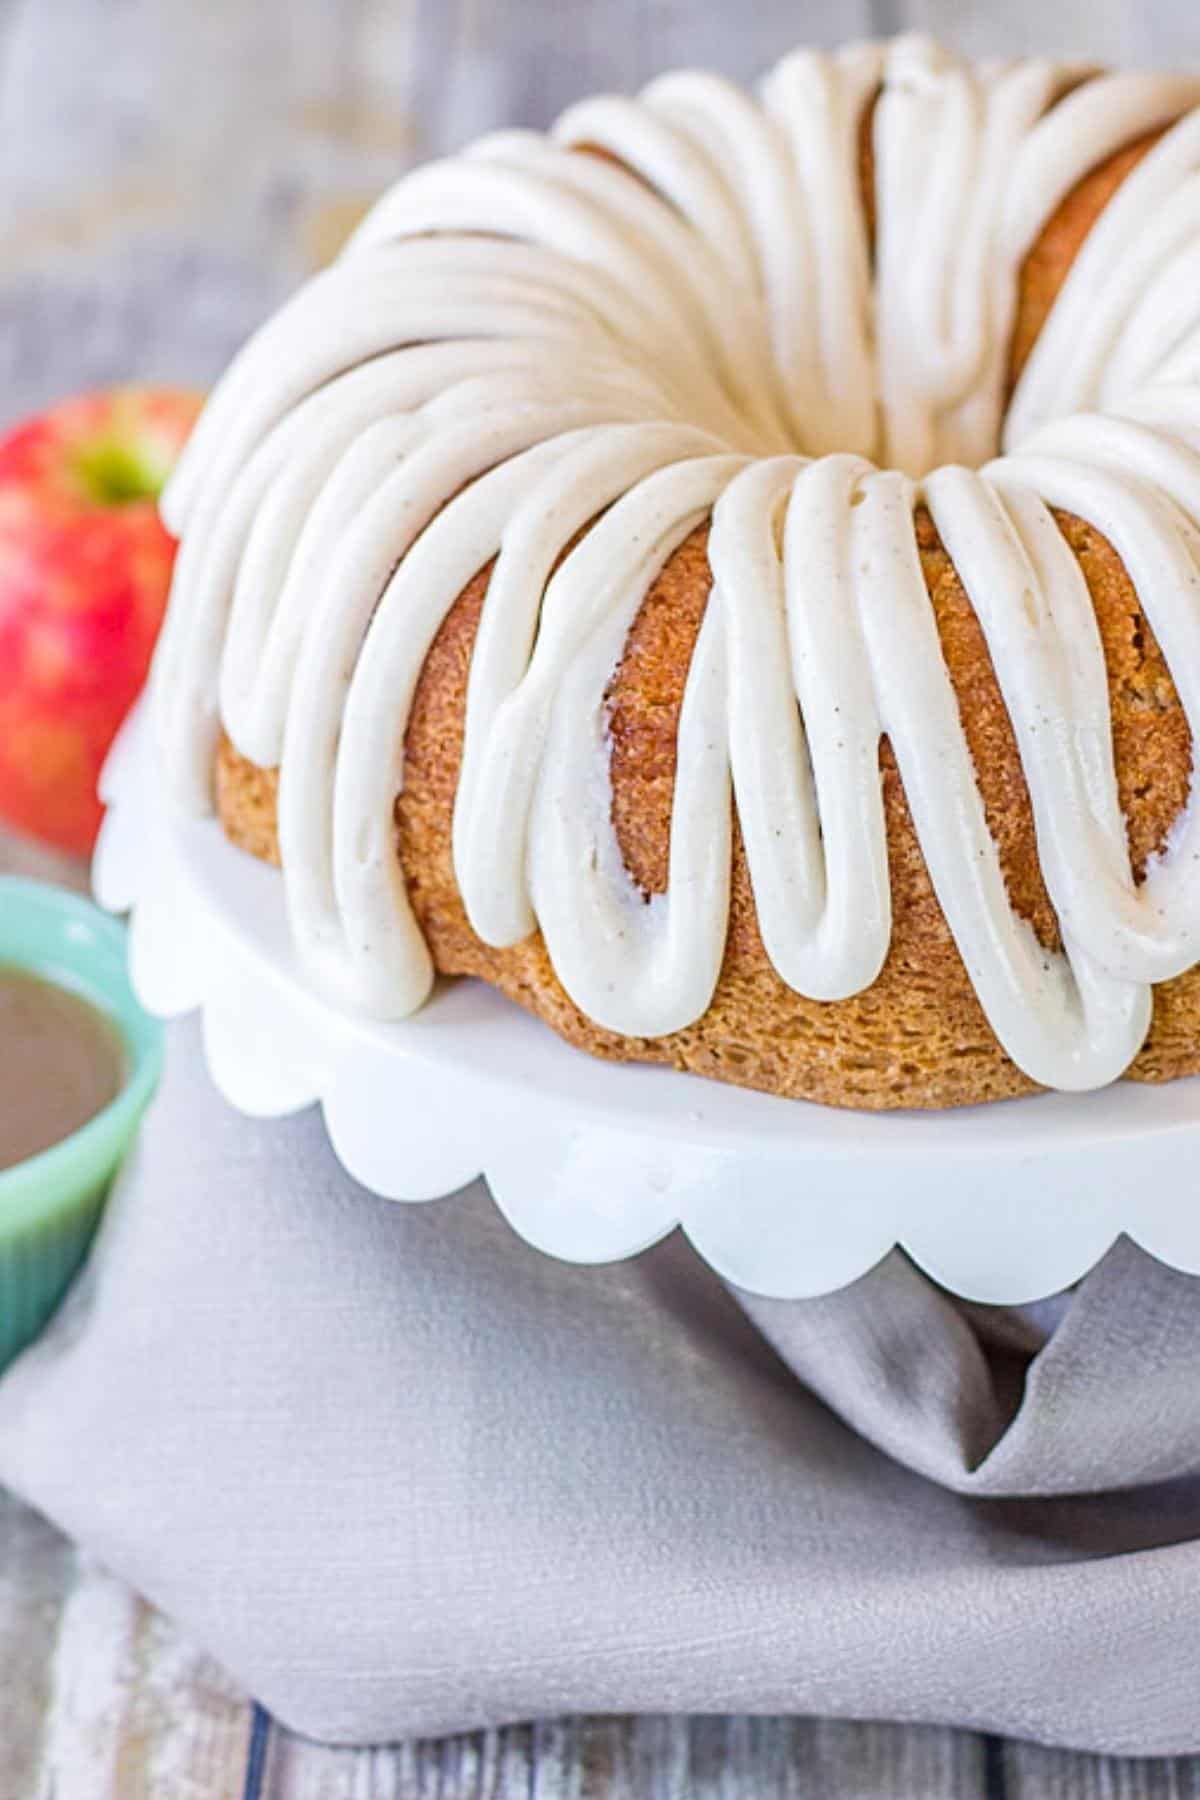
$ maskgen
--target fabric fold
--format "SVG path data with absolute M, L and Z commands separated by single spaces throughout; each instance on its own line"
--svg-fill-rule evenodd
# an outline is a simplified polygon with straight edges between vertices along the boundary
M 515 1238 L 480 1185 L 430 1207 L 390 1205 L 357 1188 L 337 1166 L 316 1111 L 269 1123 L 235 1116 L 210 1086 L 195 1020 L 172 1028 L 165 1084 L 84 1276 L 51 1328 L 0 1382 L 0 1477 L 181 1622 L 282 1720 L 311 1735 L 360 1743 L 568 1711 L 784 1711 L 951 1722 L 1099 1750 L 1144 1754 L 1200 1751 L 1195 1695 L 1200 1643 L 1194 1596 L 1200 1575 L 1200 1287 L 1122 1243 L 1058 1310 L 971 1308 L 938 1289 L 897 1253 L 841 1295 L 789 1304 L 731 1292 L 675 1236 L 635 1261 L 578 1269 L 546 1258 Z

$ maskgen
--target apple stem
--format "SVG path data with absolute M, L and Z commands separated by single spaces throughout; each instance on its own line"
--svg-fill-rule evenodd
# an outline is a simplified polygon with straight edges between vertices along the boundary
M 78 477 L 89 499 L 102 506 L 121 506 L 157 500 L 163 484 L 163 474 L 147 460 L 125 446 L 112 440 L 103 440 L 80 450 L 76 463 Z

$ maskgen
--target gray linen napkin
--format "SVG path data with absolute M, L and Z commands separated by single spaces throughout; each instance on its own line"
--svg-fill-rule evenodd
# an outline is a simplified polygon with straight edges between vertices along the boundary
M 726 1290 L 677 1237 L 630 1264 L 581 1270 L 546 1259 L 515 1238 L 478 1187 L 426 1208 L 375 1200 L 340 1173 L 315 1112 L 264 1124 L 235 1117 L 209 1086 L 192 1021 L 172 1029 L 167 1079 L 137 1162 L 113 1203 L 89 1269 L 53 1326 L 0 1383 L 0 1476 L 182 1622 L 288 1725 L 329 1740 L 365 1742 L 566 1711 L 791 1711 L 953 1722 L 1117 1753 L 1200 1751 L 1200 1286 L 1120 1244 L 1073 1295 L 1048 1342 L 1038 1316 L 956 1304 L 896 1254 L 843 1294 L 812 1302 L 770 1302 Z

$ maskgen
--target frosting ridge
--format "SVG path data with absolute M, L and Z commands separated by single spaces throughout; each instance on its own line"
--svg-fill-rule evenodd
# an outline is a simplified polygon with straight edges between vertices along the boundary
M 754 96 L 713 75 L 668 75 L 634 100 L 604 97 L 571 108 L 548 136 L 508 131 L 403 178 L 375 207 L 335 267 L 312 280 L 237 358 L 209 404 L 164 502 L 182 545 L 153 687 L 169 778 L 186 804 L 206 806 L 219 730 L 256 763 L 279 767 L 279 836 L 292 930 L 302 958 L 350 1003 L 395 1016 L 421 1004 L 434 972 L 408 902 L 392 829 L 408 710 L 431 642 L 462 588 L 494 561 L 473 654 L 453 836 L 455 876 L 474 932 L 500 947 L 540 929 L 560 982 L 590 1019 L 629 1036 L 659 1036 L 689 1024 L 709 1006 L 724 956 L 735 801 L 765 949 L 781 978 L 812 998 L 837 1000 L 871 985 L 889 949 L 890 901 L 878 744 L 890 739 L 931 881 L 991 1027 L 1014 1062 L 1044 1085 L 1082 1089 L 1114 1079 L 1135 1055 L 1150 1019 L 1150 986 L 1200 961 L 1200 808 L 1191 803 L 1136 886 L 1117 795 L 1102 648 L 1085 582 L 1050 509 L 1088 518 L 1117 548 L 1170 665 L 1195 741 L 1200 725 L 1200 128 L 1200 79 L 1097 75 L 1042 61 L 974 66 L 922 38 L 786 57 Z M 677 545 L 709 517 L 713 586 L 683 694 L 667 892 L 646 898 L 626 872 L 610 816 L 606 695 L 643 596 Z M 921 572 L 913 519 L 926 506 L 976 611 L 1019 747 L 1063 950 L 1047 951 L 1010 905 Z M 1166 127 L 1085 239 L 1006 409 L 1005 385 L 1019 265 L 1046 218 L 1077 180 L 1124 142 Z M 859 123 L 871 103 L 876 215 L 874 258 L 859 179 Z

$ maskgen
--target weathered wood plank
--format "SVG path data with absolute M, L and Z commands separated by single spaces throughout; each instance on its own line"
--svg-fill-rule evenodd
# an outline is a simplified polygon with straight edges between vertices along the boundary
M 680 6 L 676 0 L 645 0 L 637 9 L 643 20 L 639 82 L 666 68 L 697 66 L 711 67 L 742 80 L 751 80 L 782 54 L 802 43 L 829 47 L 894 29 L 888 0 L 808 0 L 802 7 L 779 0 L 735 10 L 717 6 Z M 609 10 L 604 4 L 590 8 L 601 16 Z
M 1028 54 L 1061 53 L 1102 61 L 1128 63 L 1147 58 L 1147 31 L 1138 24 L 1139 16 L 1157 15 L 1156 24 L 1164 18 L 1166 6 L 1137 8 L 1127 0 L 1056 0 L 1052 8 L 1042 0 L 1005 0 L 1004 5 L 963 5 L 957 0 L 877 0 L 876 12 L 884 30 L 918 29 L 947 40 L 973 55 L 1019 56 Z
M 0 425 L 7 424 L 71 392 L 137 379 L 206 387 L 261 318 L 281 299 L 286 285 L 245 263 L 217 253 L 174 246 L 138 245 L 97 269 L 66 268 L 57 274 L 33 267 L 10 272 L 0 288 Z
M 852 1795 L 861 1800 L 899 1796 L 922 1800 L 970 1800 L 985 1793 L 981 1741 L 969 1734 L 926 1728 L 790 1719 L 644 1717 L 603 1719 L 570 1718 L 446 1740 L 358 1752 L 320 1747 L 275 1730 L 268 1752 L 262 1791 L 265 1800 L 459 1800 L 681 1800 L 744 1796 L 749 1800 L 809 1800 L 818 1795 Z
M 190 1647 L 174 1626 L 139 1600 L 124 1584 L 87 1561 L 81 1562 L 60 1614 L 48 1675 L 49 1694 L 43 1717 L 39 1792 L 59 1800 L 232 1800 L 242 1792 L 250 1725 L 250 1706 L 214 1664 Z
M 917 28 L 947 39 L 973 54 L 1015 56 L 1027 54 L 1062 53 L 1088 60 L 1128 66 L 1147 65 L 1177 66 L 1200 62 L 1200 31 L 1194 6 L 1165 0 L 1138 5 L 1131 0 L 1059 0 L 1051 7 L 1042 0 L 1005 0 L 1004 5 L 963 5 L 960 0 L 876 0 L 875 10 L 880 26 L 887 30 Z
M 1154 1759 L 1101 1757 L 1010 1742 L 1003 1747 L 1005 1800 L 1192 1800 L 1200 1790 L 1200 1758 Z
M 38 1515 L 0 1491 L 0 1762 L 6 1798 L 36 1793 L 38 1785 L 43 1725 L 50 1698 L 51 1661 L 59 1617 L 74 1578 L 74 1553 L 61 1535 Z

